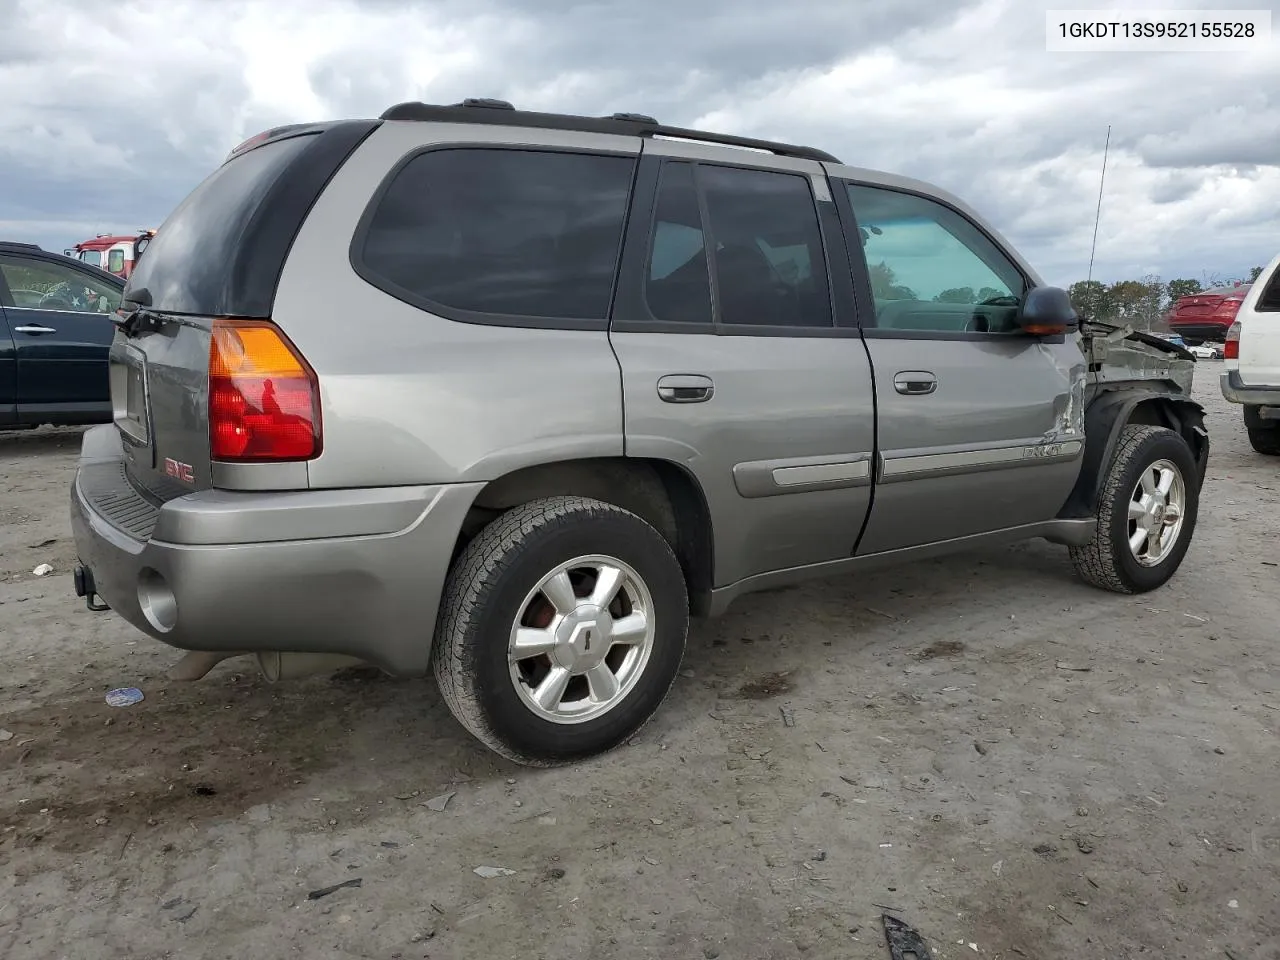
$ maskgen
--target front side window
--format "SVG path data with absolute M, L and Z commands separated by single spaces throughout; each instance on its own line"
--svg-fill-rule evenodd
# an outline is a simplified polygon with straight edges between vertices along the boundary
M 1019 269 L 976 225 L 950 208 L 929 199 L 883 188 L 847 183 L 849 198 L 857 221 L 875 303 L 878 328 L 947 332 L 1009 332 L 1017 329 L 1016 314 L 1027 287 Z
M 715 243 L 713 258 L 719 307 L 719 323 L 729 325 L 816 328 L 830 328 L 833 323 L 830 296 L 817 211 L 809 180 L 804 175 L 704 165 L 698 166 L 698 183 L 704 192 L 711 233 Z
M 13 306 L 21 308 L 104 314 L 114 313 L 120 306 L 121 294 L 119 289 L 73 267 L 17 256 L 0 256 L 0 271 L 3 275 L 13 300 Z
M 552 319 L 597 320 L 607 319 L 636 158 L 531 150 L 456 148 L 424 152 L 408 161 L 395 176 L 370 217 L 356 257 L 366 279 L 395 296 L 426 309 L 437 307 L 470 313 Z
M 108 253 L 106 270 L 114 274 L 118 274 L 123 271 L 125 258 L 123 249 L 110 249 Z

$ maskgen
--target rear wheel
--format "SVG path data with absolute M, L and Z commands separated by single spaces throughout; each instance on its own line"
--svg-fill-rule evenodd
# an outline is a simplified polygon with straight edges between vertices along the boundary
M 522 764 L 549 765 L 573 761 L 609 750 L 636 732 L 658 708 L 674 681 L 684 650 L 688 626 L 688 603 L 682 570 L 665 538 L 641 518 L 613 505 L 577 496 L 537 500 L 510 510 L 484 528 L 456 561 L 447 582 L 433 653 L 436 678 L 451 712 L 470 732 L 497 753 Z
M 1178 569 L 1190 544 L 1197 518 L 1200 477 L 1195 458 L 1185 438 L 1168 428 L 1130 424 L 1122 429 L 1116 453 L 1100 486 L 1097 529 L 1089 545 L 1071 548 L 1071 557 L 1078 575 L 1089 584 L 1115 592 L 1129 594 L 1146 592 L 1162 586 Z
M 1244 421 L 1250 442 L 1256 452 L 1266 455 L 1280 455 L 1280 421 L 1261 418 L 1261 407 L 1246 405 L 1243 410 Z

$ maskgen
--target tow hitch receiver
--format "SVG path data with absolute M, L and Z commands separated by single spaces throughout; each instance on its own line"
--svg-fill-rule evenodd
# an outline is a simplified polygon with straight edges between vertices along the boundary
M 94 612 L 109 611 L 110 607 L 97 596 L 95 584 L 91 571 L 81 564 L 77 564 L 73 572 L 73 580 L 76 596 L 85 598 L 87 609 Z

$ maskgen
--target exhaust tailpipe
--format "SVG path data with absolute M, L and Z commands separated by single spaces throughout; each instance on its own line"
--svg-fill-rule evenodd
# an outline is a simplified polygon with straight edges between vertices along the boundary
M 244 655 L 244 652 L 198 651 L 188 651 L 168 672 L 169 679 L 178 682 L 192 682 L 202 679 L 219 663 L 232 657 Z
M 322 673 L 331 672 L 358 665 L 364 665 L 365 661 L 358 658 L 340 654 L 269 651 L 255 654 L 262 676 L 269 682 L 287 681 Z

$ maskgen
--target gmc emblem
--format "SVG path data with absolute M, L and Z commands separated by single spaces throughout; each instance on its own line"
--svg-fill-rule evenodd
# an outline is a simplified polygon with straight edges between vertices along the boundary
M 180 462 L 170 458 L 165 458 L 164 465 L 166 475 L 172 477 L 189 484 L 194 484 L 195 480 L 192 466 L 188 464 Z

